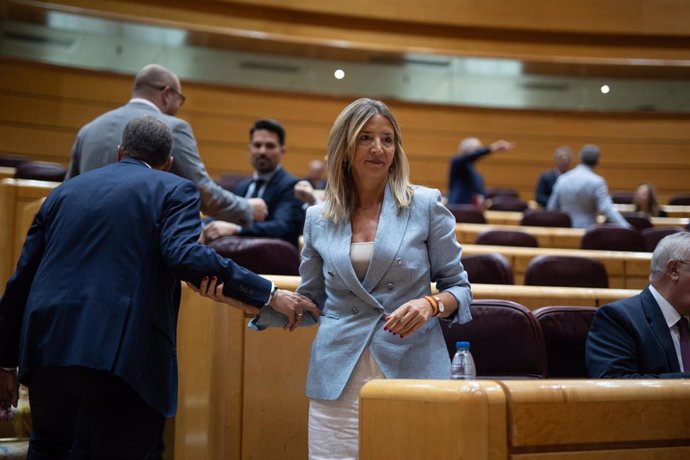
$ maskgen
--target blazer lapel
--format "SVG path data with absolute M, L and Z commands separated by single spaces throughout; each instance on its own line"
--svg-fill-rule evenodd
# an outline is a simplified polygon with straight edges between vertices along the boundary
M 671 337 L 668 326 L 659 306 L 647 287 L 641 295 L 641 299 L 645 314 L 649 322 L 651 330 L 664 349 L 668 366 L 671 372 L 680 372 L 677 356 Z
M 409 218 L 410 212 L 410 208 L 405 208 L 399 211 L 396 206 L 390 189 L 387 185 L 385 193 L 376 233 L 373 256 L 363 282 L 363 287 L 370 293 L 377 285 L 393 262 L 403 240 Z

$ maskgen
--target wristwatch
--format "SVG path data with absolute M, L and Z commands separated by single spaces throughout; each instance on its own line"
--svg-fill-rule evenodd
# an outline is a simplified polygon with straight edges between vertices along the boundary
M 435 299 L 438 305 L 438 311 L 436 315 L 434 316 L 440 316 L 445 310 L 445 306 L 440 297 L 440 296 L 436 295 L 438 296 L 434 296 L 434 301 Z

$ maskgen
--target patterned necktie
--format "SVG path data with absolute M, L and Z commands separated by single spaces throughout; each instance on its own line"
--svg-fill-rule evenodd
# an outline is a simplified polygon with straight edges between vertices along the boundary
M 680 342 L 681 358 L 684 368 L 684 372 L 690 372 L 690 333 L 688 324 L 687 320 L 682 316 L 681 319 L 677 322 L 680 338 Z

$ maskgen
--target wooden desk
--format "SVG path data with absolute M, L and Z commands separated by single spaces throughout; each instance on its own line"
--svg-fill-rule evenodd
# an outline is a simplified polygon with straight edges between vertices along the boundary
M 690 206 L 668 205 L 661 205 L 660 208 L 666 212 L 668 217 L 681 217 L 690 218 Z M 614 206 L 620 211 L 634 211 L 634 206 L 630 204 L 615 204 Z
M 690 380 L 509 380 L 495 381 L 375 380 L 365 385 L 361 392 L 360 421 L 360 460 L 391 460 L 395 459 L 424 460 L 432 458 L 451 460 L 630 460 L 654 459 L 677 460 L 690 458 Z
M 489 230 L 507 230 L 520 231 L 535 236 L 541 248 L 569 248 L 576 249 L 580 247 L 580 243 L 585 231 L 584 229 L 528 226 L 507 225 L 473 224 L 471 223 L 458 223 L 456 226 L 456 237 L 461 244 L 473 244 L 480 233 Z
M 3 218 L 0 222 L 0 282 L 4 289 L 5 283 L 14 270 L 29 226 L 38 208 L 36 202 L 48 195 L 51 190 L 60 183 L 54 182 L 38 181 L 18 179 L 3 179 L 0 183 L 0 214 Z M 31 203 L 33 203 L 27 211 L 23 208 Z
M 520 225 L 520 222 L 523 216 L 523 212 L 503 211 L 494 211 L 488 210 L 483 212 L 488 224 L 490 225 Z M 684 227 L 690 223 L 690 217 L 686 216 L 678 216 L 674 217 L 652 217 L 650 220 L 653 226 L 679 226 Z M 605 217 L 601 215 L 599 220 L 601 223 L 605 222 Z
M 615 251 L 584 250 L 578 249 L 535 248 L 525 248 L 517 247 L 463 244 L 463 256 L 478 254 L 499 253 L 507 257 L 513 269 L 516 284 L 523 284 L 525 271 L 530 260 L 537 255 L 557 255 L 587 257 L 602 261 L 606 267 L 609 277 L 609 288 L 642 289 L 648 284 L 648 276 L 652 253 Z
M 14 178 L 16 170 L 16 168 L 12 167 L 6 167 L 2 166 L 4 167 L 0 167 L 0 180 L 2 180 L 8 178 Z

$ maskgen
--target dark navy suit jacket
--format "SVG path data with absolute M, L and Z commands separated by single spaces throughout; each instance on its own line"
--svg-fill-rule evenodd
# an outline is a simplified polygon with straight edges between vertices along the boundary
M 559 175 L 559 171 L 555 168 L 548 171 L 541 173 L 537 185 L 535 195 L 535 199 L 540 206 L 546 207 L 553 190 L 554 185 Z
M 586 342 L 586 365 L 591 378 L 690 378 L 690 372 L 681 372 L 669 329 L 659 306 L 648 288 L 636 296 L 609 304 L 597 310 Z
M 30 228 L 15 272 L 8 282 L 0 307 L 0 367 L 19 367 L 20 380 L 30 386 L 32 369 L 45 365 L 78 366 L 111 372 L 125 380 L 150 405 L 166 416 L 172 416 L 176 410 L 177 384 L 176 331 L 180 297 L 180 279 L 198 283 L 202 275 L 216 276 L 225 283 L 225 294 L 258 307 L 262 306 L 270 296 L 271 283 L 197 243 L 200 227 L 198 190 L 193 183 L 176 175 L 148 168 L 144 163 L 134 159 L 126 159 L 67 180 L 47 197 Z
M 280 167 L 266 184 L 261 198 L 266 202 L 268 209 L 268 216 L 264 222 L 255 222 L 250 226 L 241 227 L 240 235 L 280 238 L 289 242 L 297 247 L 299 236 L 301 235 L 304 223 L 305 213 L 302 207 L 302 202 L 294 196 L 294 185 L 299 180 Z M 245 196 L 253 179 L 248 179 L 239 182 L 234 191 L 238 196 Z
M 490 148 L 486 147 L 482 147 L 472 152 L 455 156 L 451 161 L 449 179 L 448 202 L 454 204 L 472 204 L 473 194 L 485 195 L 484 184 L 484 180 L 474 166 L 475 161 L 491 152 Z

